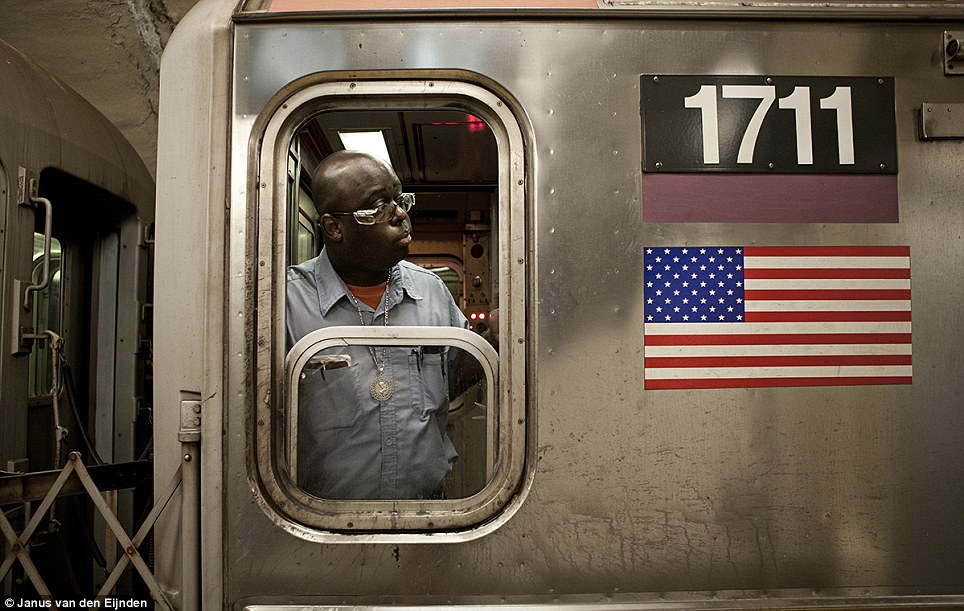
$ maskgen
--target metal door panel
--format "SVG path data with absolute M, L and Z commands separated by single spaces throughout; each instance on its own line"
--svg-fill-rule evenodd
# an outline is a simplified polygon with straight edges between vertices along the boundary
M 244 130 L 273 94 L 300 76 L 326 70 L 458 68 L 483 74 L 507 89 L 524 108 L 533 127 L 534 199 L 528 205 L 532 252 L 529 320 L 535 334 L 529 358 L 539 364 L 532 382 L 538 420 L 538 464 L 529 497 L 510 522 L 480 540 L 450 545 L 315 545 L 273 527 L 250 498 L 242 420 L 229 418 L 226 441 L 225 586 L 228 600 L 298 594 L 329 602 L 468 600 L 489 596 L 557 598 L 577 595 L 683 591 L 692 599 L 720 590 L 735 595 L 962 593 L 964 568 L 964 476 L 962 351 L 964 287 L 948 280 L 963 268 L 961 163 L 964 142 L 918 142 L 914 114 L 922 102 L 964 102 L 964 81 L 946 77 L 934 58 L 947 23 L 759 21 L 626 21 L 405 22 L 238 25 L 236 41 L 235 128 Z M 646 246 L 692 244 L 901 244 L 912 248 L 915 377 L 913 386 L 643 392 L 642 354 L 642 249 Z M 646 224 L 641 190 L 639 78 L 643 73 L 892 76 L 896 79 L 900 223 L 871 225 Z

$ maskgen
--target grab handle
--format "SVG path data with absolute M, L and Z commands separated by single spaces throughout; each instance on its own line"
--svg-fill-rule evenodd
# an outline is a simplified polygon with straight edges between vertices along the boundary
M 48 198 L 30 196 L 29 200 L 31 205 L 35 207 L 42 205 L 45 211 L 44 230 L 44 247 L 42 265 L 42 274 L 39 283 L 30 285 L 25 288 L 23 305 L 25 309 L 31 309 L 31 297 L 32 293 L 45 290 L 49 284 L 50 278 L 50 256 L 52 233 L 52 221 L 53 213 L 52 204 Z

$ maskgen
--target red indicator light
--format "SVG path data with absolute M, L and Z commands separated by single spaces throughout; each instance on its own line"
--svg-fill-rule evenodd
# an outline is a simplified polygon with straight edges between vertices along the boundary
M 484 313 L 479 313 L 478 318 L 480 320 L 485 320 L 486 316 L 486 314 Z
M 470 132 L 483 132 L 486 128 L 486 124 L 482 120 L 475 116 L 467 113 L 466 117 L 466 121 Z
M 476 320 L 477 318 L 478 317 L 476 313 L 471 313 L 470 315 L 470 319 L 472 320 Z

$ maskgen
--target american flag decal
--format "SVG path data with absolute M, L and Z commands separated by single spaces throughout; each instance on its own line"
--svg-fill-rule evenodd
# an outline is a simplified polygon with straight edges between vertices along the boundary
M 912 383 L 910 268 L 909 246 L 800 247 L 689 247 L 651 247 L 644 250 L 644 389 L 675 389 L 904 384 Z

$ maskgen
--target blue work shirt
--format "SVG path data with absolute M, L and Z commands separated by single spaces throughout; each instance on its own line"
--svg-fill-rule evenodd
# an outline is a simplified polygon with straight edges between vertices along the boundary
M 443 346 L 374 348 L 379 365 L 384 361 L 384 374 L 395 384 L 391 398 L 380 402 L 373 398 L 368 386 L 378 373 L 368 346 L 341 346 L 324 350 L 319 354 L 349 356 L 352 364 L 334 369 L 305 370 L 299 385 L 299 417 L 297 482 L 306 492 L 326 499 L 408 499 L 437 498 L 458 454 L 445 432 L 449 405 L 448 376 L 456 350 Z M 287 269 L 286 328 L 289 348 L 307 333 L 324 327 L 360 325 L 359 313 L 345 284 L 333 268 L 324 249 L 318 257 Z M 468 327 L 467 322 L 443 282 L 433 273 L 403 260 L 392 271 L 387 301 L 389 325 Z M 366 326 L 384 324 L 385 299 L 375 309 L 358 301 Z

